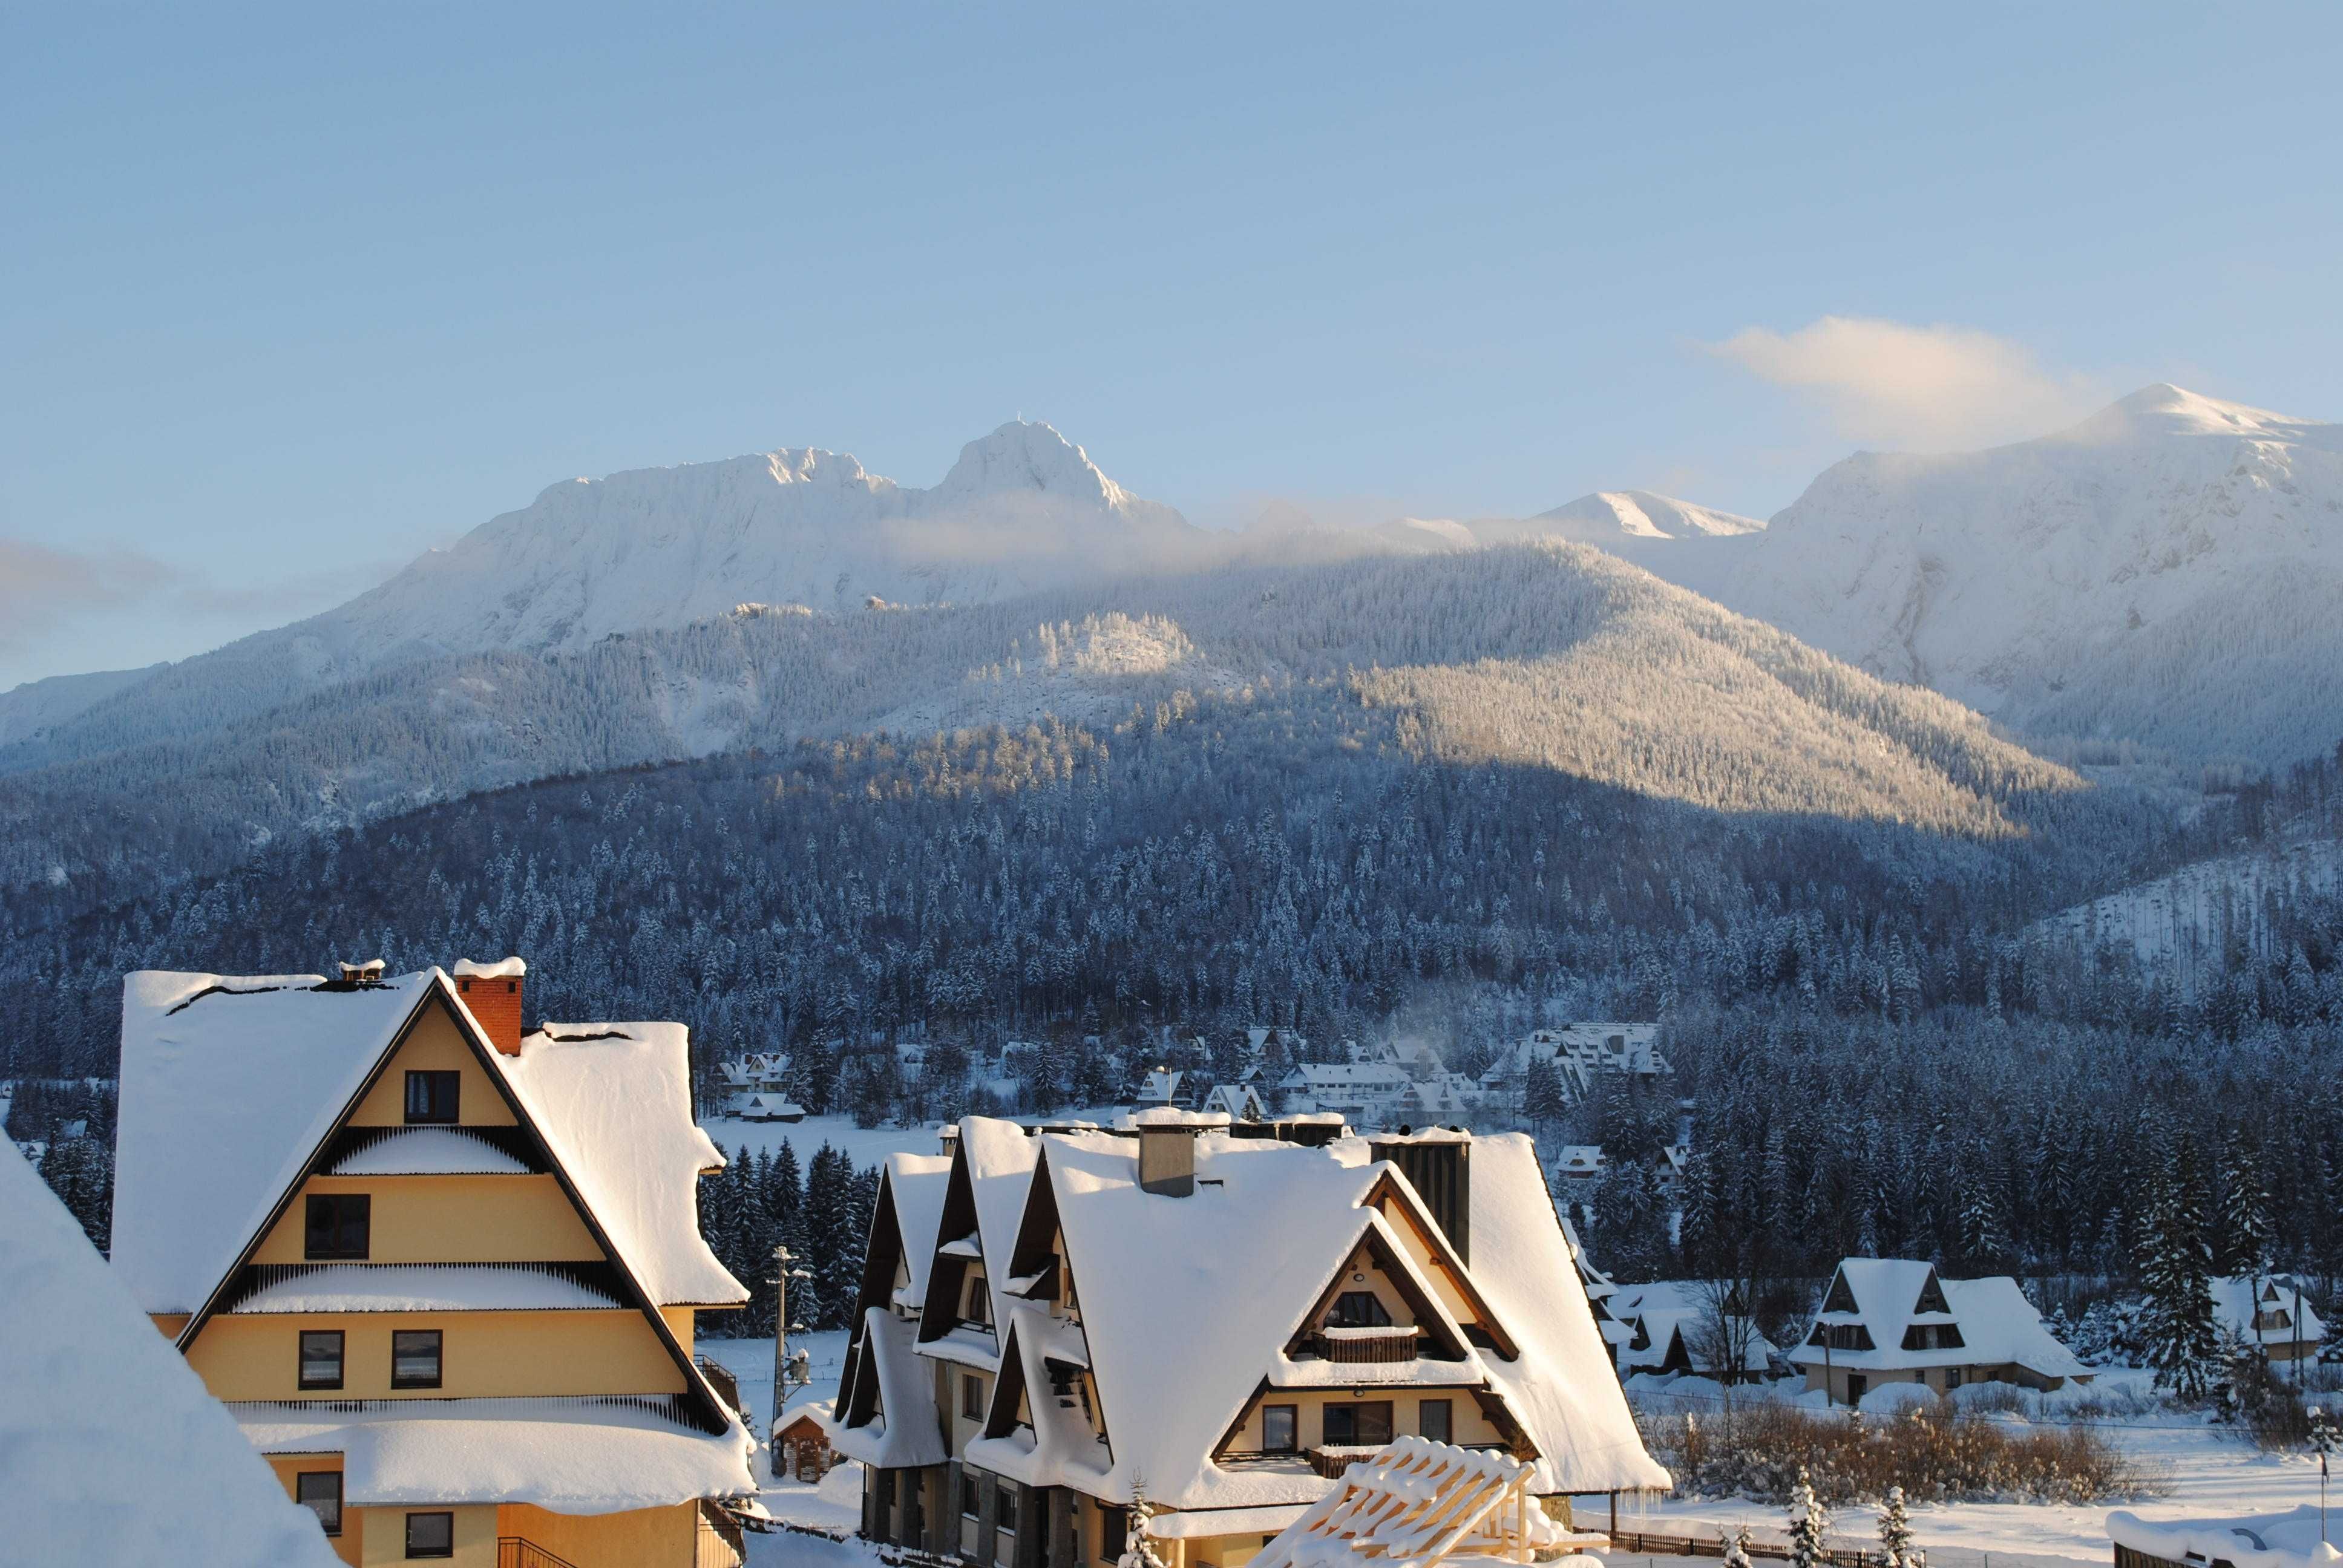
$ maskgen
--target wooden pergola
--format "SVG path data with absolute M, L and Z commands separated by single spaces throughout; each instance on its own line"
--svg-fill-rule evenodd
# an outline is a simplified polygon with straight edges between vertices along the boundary
M 1349 1466 L 1334 1490 L 1262 1549 L 1247 1568 L 1334 1568 L 1352 1560 L 1427 1568 L 1453 1557 L 1530 1564 L 1539 1549 L 1567 1544 L 1573 1538 L 1527 1491 L 1533 1467 L 1507 1456 L 1406 1435 Z

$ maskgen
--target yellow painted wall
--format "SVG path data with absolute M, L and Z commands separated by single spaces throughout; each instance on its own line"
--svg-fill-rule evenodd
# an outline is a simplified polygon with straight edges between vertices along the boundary
M 629 1308 L 610 1311 L 226 1315 L 211 1319 L 191 1346 L 186 1358 L 215 1396 L 226 1401 L 319 1398 L 423 1398 L 672 1392 L 685 1388 L 682 1375 L 644 1316 Z M 393 1330 L 437 1329 L 443 1332 L 443 1386 L 436 1390 L 392 1390 L 389 1382 Z M 344 1387 L 330 1393 L 298 1389 L 298 1333 L 304 1330 L 341 1330 L 345 1334 Z
M 695 1319 L 696 1309 L 689 1307 L 663 1307 L 659 1310 L 669 1329 L 688 1354 L 694 1351 Z
M 598 1515 L 565 1515 L 527 1504 L 504 1504 L 498 1511 L 498 1534 L 521 1537 L 581 1568 L 691 1568 L 698 1529 L 698 1510 L 695 1504 L 686 1503 L 669 1507 Z
M 1424 1399 L 1446 1399 L 1450 1404 L 1453 1441 L 1466 1444 L 1503 1442 L 1504 1439 L 1481 1409 L 1471 1390 L 1463 1388 L 1412 1387 L 1393 1389 L 1373 1389 L 1363 1397 L 1353 1397 L 1350 1391 L 1273 1390 L 1253 1401 L 1227 1452 L 1258 1452 L 1261 1445 L 1260 1405 L 1272 1403 L 1297 1405 L 1297 1442 L 1302 1450 L 1319 1446 L 1322 1440 L 1322 1408 L 1328 1403 L 1353 1404 L 1387 1399 L 1392 1402 L 1394 1435 L 1409 1435 L 1420 1432 L 1418 1404 Z
M 265 1456 L 289 1496 L 297 1501 L 297 1476 L 304 1472 L 341 1471 L 345 1463 L 340 1453 L 323 1454 L 277 1455 Z M 346 1506 L 343 1511 L 341 1534 L 327 1539 L 342 1561 L 355 1566 L 362 1563 L 362 1528 L 358 1511 Z
M 511 1126 L 517 1121 L 441 1003 L 433 1002 L 425 1010 L 378 1081 L 348 1120 L 352 1126 L 397 1126 L 405 1122 L 405 1072 L 410 1070 L 456 1070 L 463 1075 L 458 1098 L 459 1125 Z
M 454 1564 L 454 1568 L 496 1568 L 498 1504 L 481 1504 L 444 1508 L 420 1504 L 414 1512 L 452 1512 L 455 1552 L 453 1557 L 431 1560 Z M 357 1561 L 367 1568 L 406 1563 L 406 1506 L 384 1506 L 355 1511 L 364 1514 L 364 1550 Z
M 175 1342 L 193 1314 L 185 1313 L 149 1314 L 156 1329 L 165 1338 Z
M 1435 1299 L 1461 1324 L 1469 1325 L 1477 1322 L 1478 1316 L 1445 1269 L 1435 1261 L 1436 1255 L 1420 1234 L 1413 1219 L 1397 1211 L 1388 1215 L 1391 1230 L 1399 1236 L 1402 1252 L 1416 1269 L 1419 1276 L 1428 1282 Z
M 369 1193 L 369 1261 L 591 1261 L 607 1258 L 552 1175 L 454 1176 L 403 1175 L 391 1177 L 318 1177 L 308 1180 L 253 1257 L 256 1263 L 301 1263 L 306 1260 L 306 1197 L 312 1193 Z

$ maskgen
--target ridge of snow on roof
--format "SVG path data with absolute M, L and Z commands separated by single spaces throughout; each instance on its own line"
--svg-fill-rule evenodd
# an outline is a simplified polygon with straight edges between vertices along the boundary
M 288 1187 L 419 1000 L 432 973 L 401 976 L 373 987 L 322 991 L 322 976 L 225 977 L 205 973 L 145 970 L 125 977 L 113 1231 L 113 1268 L 142 1308 L 155 1314 L 198 1310 Z
M 448 1311 L 462 1312 L 534 1310 L 612 1310 L 621 1305 L 610 1296 L 552 1269 L 525 1264 L 491 1265 L 345 1263 L 308 1269 L 259 1287 L 229 1310 L 235 1314 Z
M 924 1302 L 929 1269 L 938 1243 L 938 1232 L 951 1161 L 949 1156 L 899 1152 L 888 1157 L 885 1178 L 890 1185 L 909 1280 L 908 1293 L 910 1303 L 915 1306 Z
M 1141 1483 L 1151 1501 L 1182 1508 L 1292 1501 L 1294 1476 L 1222 1469 L 1210 1459 L 1218 1442 L 1343 1260 L 1365 1232 L 1370 1216 L 1360 1205 L 1382 1166 L 1369 1164 L 1364 1141 L 1342 1139 L 1323 1151 L 1205 1131 L 1196 1141 L 1198 1186 L 1184 1199 L 1147 1194 L 1137 1185 L 1137 1141 L 1103 1135 L 1044 1135 L 1068 1261 L 1081 1293 L 1084 1332 L 1113 1453 L 1101 1495 L 1127 1496 Z
M 523 1038 L 518 1056 L 490 1050 L 485 1057 L 522 1104 L 629 1270 L 657 1305 L 739 1304 L 749 1293 L 719 1261 L 701 1236 L 696 1206 L 699 1173 L 725 1164 L 724 1155 L 691 1117 L 688 1029 L 671 1021 L 554 1025 Z
M 1492 1311 L 1520 1344 L 1521 1357 L 1513 1362 L 1485 1351 L 1479 1359 L 1541 1452 L 1532 1490 L 1543 1493 L 1666 1488 L 1670 1473 L 1645 1452 L 1613 1365 L 1610 1350 L 1598 1332 L 1573 1256 L 1541 1172 L 1534 1145 L 1525 1134 L 1505 1133 L 1478 1137 L 1473 1145 L 1471 1194 L 1472 1276 Z
M 346 1505 L 525 1503 L 571 1514 L 610 1513 L 749 1493 L 756 1488 L 748 1463 L 753 1442 L 736 1421 L 717 1435 L 691 1430 L 626 1399 L 511 1398 L 372 1402 L 362 1412 L 344 1412 L 288 1403 L 250 1402 L 229 1407 L 248 1442 L 265 1453 L 342 1452 Z
M 338 1561 L 310 1512 L 294 1503 L 189 1366 L 153 1325 L 32 1168 L 11 1151 L 0 1164 L 0 1493 L 9 1499 L 5 1554 L 13 1562 L 136 1568 L 166 1562 L 181 1568 L 246 1568 L 256 1563 L 295 1568 L 334 1568 Z
M 527 975 L 526 962 L 517 955 L 489 962 L 468 960 L 458 960 L 453 967 L 453 974 L 458 979 L 518 979 Z

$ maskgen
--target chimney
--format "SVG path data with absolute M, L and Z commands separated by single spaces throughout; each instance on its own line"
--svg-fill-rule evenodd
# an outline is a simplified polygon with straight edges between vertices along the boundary
M 519 957 L 510 957 L 492 964 L 468 960 L 457 961 L 454 970 L 456 989 L 490 1043 L 502 1054 L 519 1056 L 522 1032 L 522 986 L 527 966 Z
M 1463 1263 L 1470 1264 L 1470 1136 L 1434 1128 L 1412 1136 L 1371 1141 L 1373 1157 L 1393 1163 L 1406 1176 Z
M 1192 1195 L 1195 1185 L 1195 1128 L 1178 1119 L 1176 1111 L 1169 1120 L 1139 1121 L 1140 1141 L 1139 1169 L 1141 1190 L 1152 1194 L 1177 1197 Z

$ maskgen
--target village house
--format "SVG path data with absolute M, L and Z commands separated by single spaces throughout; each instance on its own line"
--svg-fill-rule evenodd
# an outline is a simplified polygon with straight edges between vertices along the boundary
M 1701 1282 L 1662 1282 L 1611 1287 L 1604 1303 L 1606 1315 L 1625 1324 L 1627 1332 L 1617 1345 L 1621 1375 L 1686 1373 L 1732 1385 L 1764 1379 L 1777 1351 L 1758 1329 L 1736 1293 L 1728 1291 L 1722 1301 L 1715 1300 L 1710 1288 Z
M 760 1092 L 778 1094 L 782 1092 L 792 1064 L 792 1057 L 787 1052 L 749 1052 L 739 1058 L 718 1061 L 716 1070 L 720 1086 L 727 1091 L 740 1095 Z
M 1405 1070 L 1388 1062 L 1297 1063 L 1277 1084 L 1288 1113 L 1334 1113 L 1358 1124 L 1381 1125 L 1393 1121 L 1413 1086 Z
M 1270 1112 L 1257 1087 L 1252 1083 L 1217 1084 L 1207 1094 L 1200 1109 L 1203 1113 L 1225 1115 L 1232 1121 L 1262 1121 L 1269 1119 Z
M 1117 1129 L 1032 1130 L 985 1117 L 965 1119 L 944 1157 L 894 1156 L 884 1172 L 830 1440 L 867 1466 L 863 1525 L 870 1538 L 1012 1568 L 1080 1568 L 1120 1558 L 1141 1498 L 1146 1532 L 1172 1568 L 1235 1568 L 1333 1492 L 1347 1463 L 1406 1435 L 1506 1455 L 1525 1468 L 1522 1489 L 1552 1521 L 1567 1525 L 1569 1494 L 1666 1487 L 1668 1475 L 1643 1451 L 1527 1138 L 1448 1133 L 1361 1137 L 1332 1120 L 1245 1127 L 1164 1109 Z
M 1565 1104 L 1576 1104 L 1592 1093 L 1597 1078 L 1607 1072 L 1654 1081 L 1673 1074 L 1672 1065 L 1656 1048 L 1657 1025 L 1649 1023 L 1587 1022 L 1532 1030 L 1524 1039 L 1500 1051 L 1483 1072 L 1479 1082 L 1483 1091 L 1518 1106 L 1531 1063 L 1541 1060 L 1551 1062 L 1556 1070 Z
M 2308 1289 L 2296 1275 L 2267 1274 L 2258 1276 L 2219 1278 L 2210 1282 L 2217 1323 L 2258 1347 L 2268 1363 L 2288 1365 L 2317 1359 L 2324 1336 L 2324 1324 L 2309 1301 Z
M 779 1421 L 773 1427 L 769 1447 L 771 1473 L 777 1477 L 809 1483 L 819 1482 L 839 1460 L 829 1441 L 834 1401 L 807 1386 L 792 1390 L 785 1399 Z
M 740 1306 L 748 1295 L 699 1239 L 696 1185 L 723 1157 L 691 1119 L 688 1038 L 676 1023 L 522 1024 L 523 965 L 511 960 L 384 979 L 379 965 L 346 966 L 340 979 L 141 972 L 126 978 L 123 1017 L 120 1142 L 113 1222 L 115 1271 L 350 1564 L 429 1556 L 463 1563 L 562 1561 L 575 1568 L 731 1568 L 744 1553 L 727 1501 L 752 1493 L 749 1439 L 728 1377 L 692 1355 L 697 1312 Z
M 1940 1280 L 1932 1265 L 1916 1261 L 1847 1258 L 1840 1261 L 1809 1334 L 1785 1359 L 1805 1369 L 1808 1389 L 1825 1389 L 1833 1404 L 1858 1404 L 1869 1390 L 1888 1383 L 1921 1383 L 1940 1393 L 1972 1383 L 1999 1381 L 2037 1390 L 2056 1390 L 2069 1379 L 2087 1384 L 2096 1374 L 2049 1332 L 2014 1279 L 2003 1275 L 1966 1281 Z
M 780 1093 L 760 1093 L 749 1094 L 738 1102 L 734 1114 L 740 1121 L 791 1123 L 801 1121 L 807 1114 L 806 1108 Z

